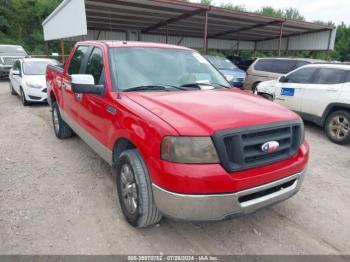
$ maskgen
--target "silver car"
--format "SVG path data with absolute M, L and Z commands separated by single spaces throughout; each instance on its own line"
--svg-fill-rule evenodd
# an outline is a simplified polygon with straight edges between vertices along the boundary
M 0 45 L 0 78 L 7 77 L 9 76 L 9 73 L 11 69 L 15 62 L 16 61 L 27 56 L 27 54 L 23 47 L 18 45 Z
M 255 91 L 256 87 L 259 83 L 264 81 L 275 80 L 279 77 L 292 71 L 300 67 L 308 64 L 319 63 L 325 63 L 325 61 L 321 60 L 302 58 L 259 58 L 249 67 L 246 73 L 246 77 L 244 87 L 245 90 L 250 90 Z

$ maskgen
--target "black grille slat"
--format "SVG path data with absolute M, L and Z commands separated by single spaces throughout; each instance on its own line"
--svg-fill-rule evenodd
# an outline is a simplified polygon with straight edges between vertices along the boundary
M 243 129 L 231 130 L 219 132 L 213 136 L 222 163 L 226 170 L 230 172 L 242 170 L 270 164 L 274 162 L 289 158 L 296 154 L 301 142 L 302 126 L 302 122 L 292 122 L 288 123 L 281 123 L 264 126 Z M 275 152 L 271 153 L 262 152 L 262 145 L 271 141 L 277 141 L 280 145 L 279 149 Z
M 244 155 L 246 158 L 249 157 L 263 155 L 268 155 L 268 153 L 262 152 L 260 148 L 255 149 L 257 150 L 244 151 Z M 289 144 L 284 145 L 280 146 L 279 150 L 278 151 L 286 150 L 286 149 L 290 150 L 289 149 L 291 145 Z

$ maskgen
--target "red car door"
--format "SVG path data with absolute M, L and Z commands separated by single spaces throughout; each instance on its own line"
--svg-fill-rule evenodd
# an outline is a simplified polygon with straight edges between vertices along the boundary
M 63 100 L 62 98 L 63 104 L 60 106 L 63 110 L 63 117 L 68 118 L 68 122 L 73 121 L 77 124 L 77 94 L 72 93 L 71 84 L 71 74 L 78 74 L 81 72 L 83 63 L 87 58 L 89 51 L 89 46 L 78 46 L 75 50 L 73 55 L 70 61 L 66 61 L 70 64 L 69 65 L 63 75 L 62 84 L 62 92 Z
M 104 85 L 105 89 L 105 95 L 87 94 L 81 94 L 79 97 L 79 104 L 77 107 L 79 117 L 78 121 L 82 128 L 85 130 L 96 139 L 99 145 L 98 149 L 105 152 L 108 148 L 110 138 L 109 136 L 113 129 L 115 132 L 114 124 L 116 120 L 116 109 L 111 105 L 112 99 L 110 96 L 110 90 L 108 89 L 111 85 L 107 83 L 104 64 L 108 63 L 108 59 L 104 56 L 102 47 L 94 47 L 89 56 L 83 70 L 83 74 L 88 74 L 93 75 L 96 85 Z

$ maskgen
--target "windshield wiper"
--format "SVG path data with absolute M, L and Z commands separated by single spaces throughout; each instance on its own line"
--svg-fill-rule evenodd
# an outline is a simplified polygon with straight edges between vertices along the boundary
M 187 84 L 181 85 L 181 87 L 192 87 L 200 89 L 200 86 L 213 86 L 214 88 L 220 86 L 218 87 L 229 88 L 231 87 L 227 86 L 217 83 L 191 83 Z
M 141 91 L 171 91 L 171 89 L 183 90 L 187 90 L 187 89 L 180 87 L 169 85 L 145 85 L 143 86 L 139 86 L 131 88 L 129 88 L 122 91 L 126 92 Z

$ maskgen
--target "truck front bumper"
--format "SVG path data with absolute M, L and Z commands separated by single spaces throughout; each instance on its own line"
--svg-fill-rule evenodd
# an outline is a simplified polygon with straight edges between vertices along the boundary
M 11 69 L 12 67 L 13 66 L 1 65 L 0 66 L 0 75 L 1 77 L 5 76 L 8 77 Z
M 215 221 L 227 219 L 238 216 L 252 213 L 260 209 L 283 201 L 291 197 L 299 191 L 304 177 L 304 171 L 288 177 L 263 185 L 234 193 L 224 194 L 202 195 L 179 194 L 166 191 L 153 183 L 153 191 L 155 202 L 158 208 L 164 215 L 174 219 L 192 221 Z

